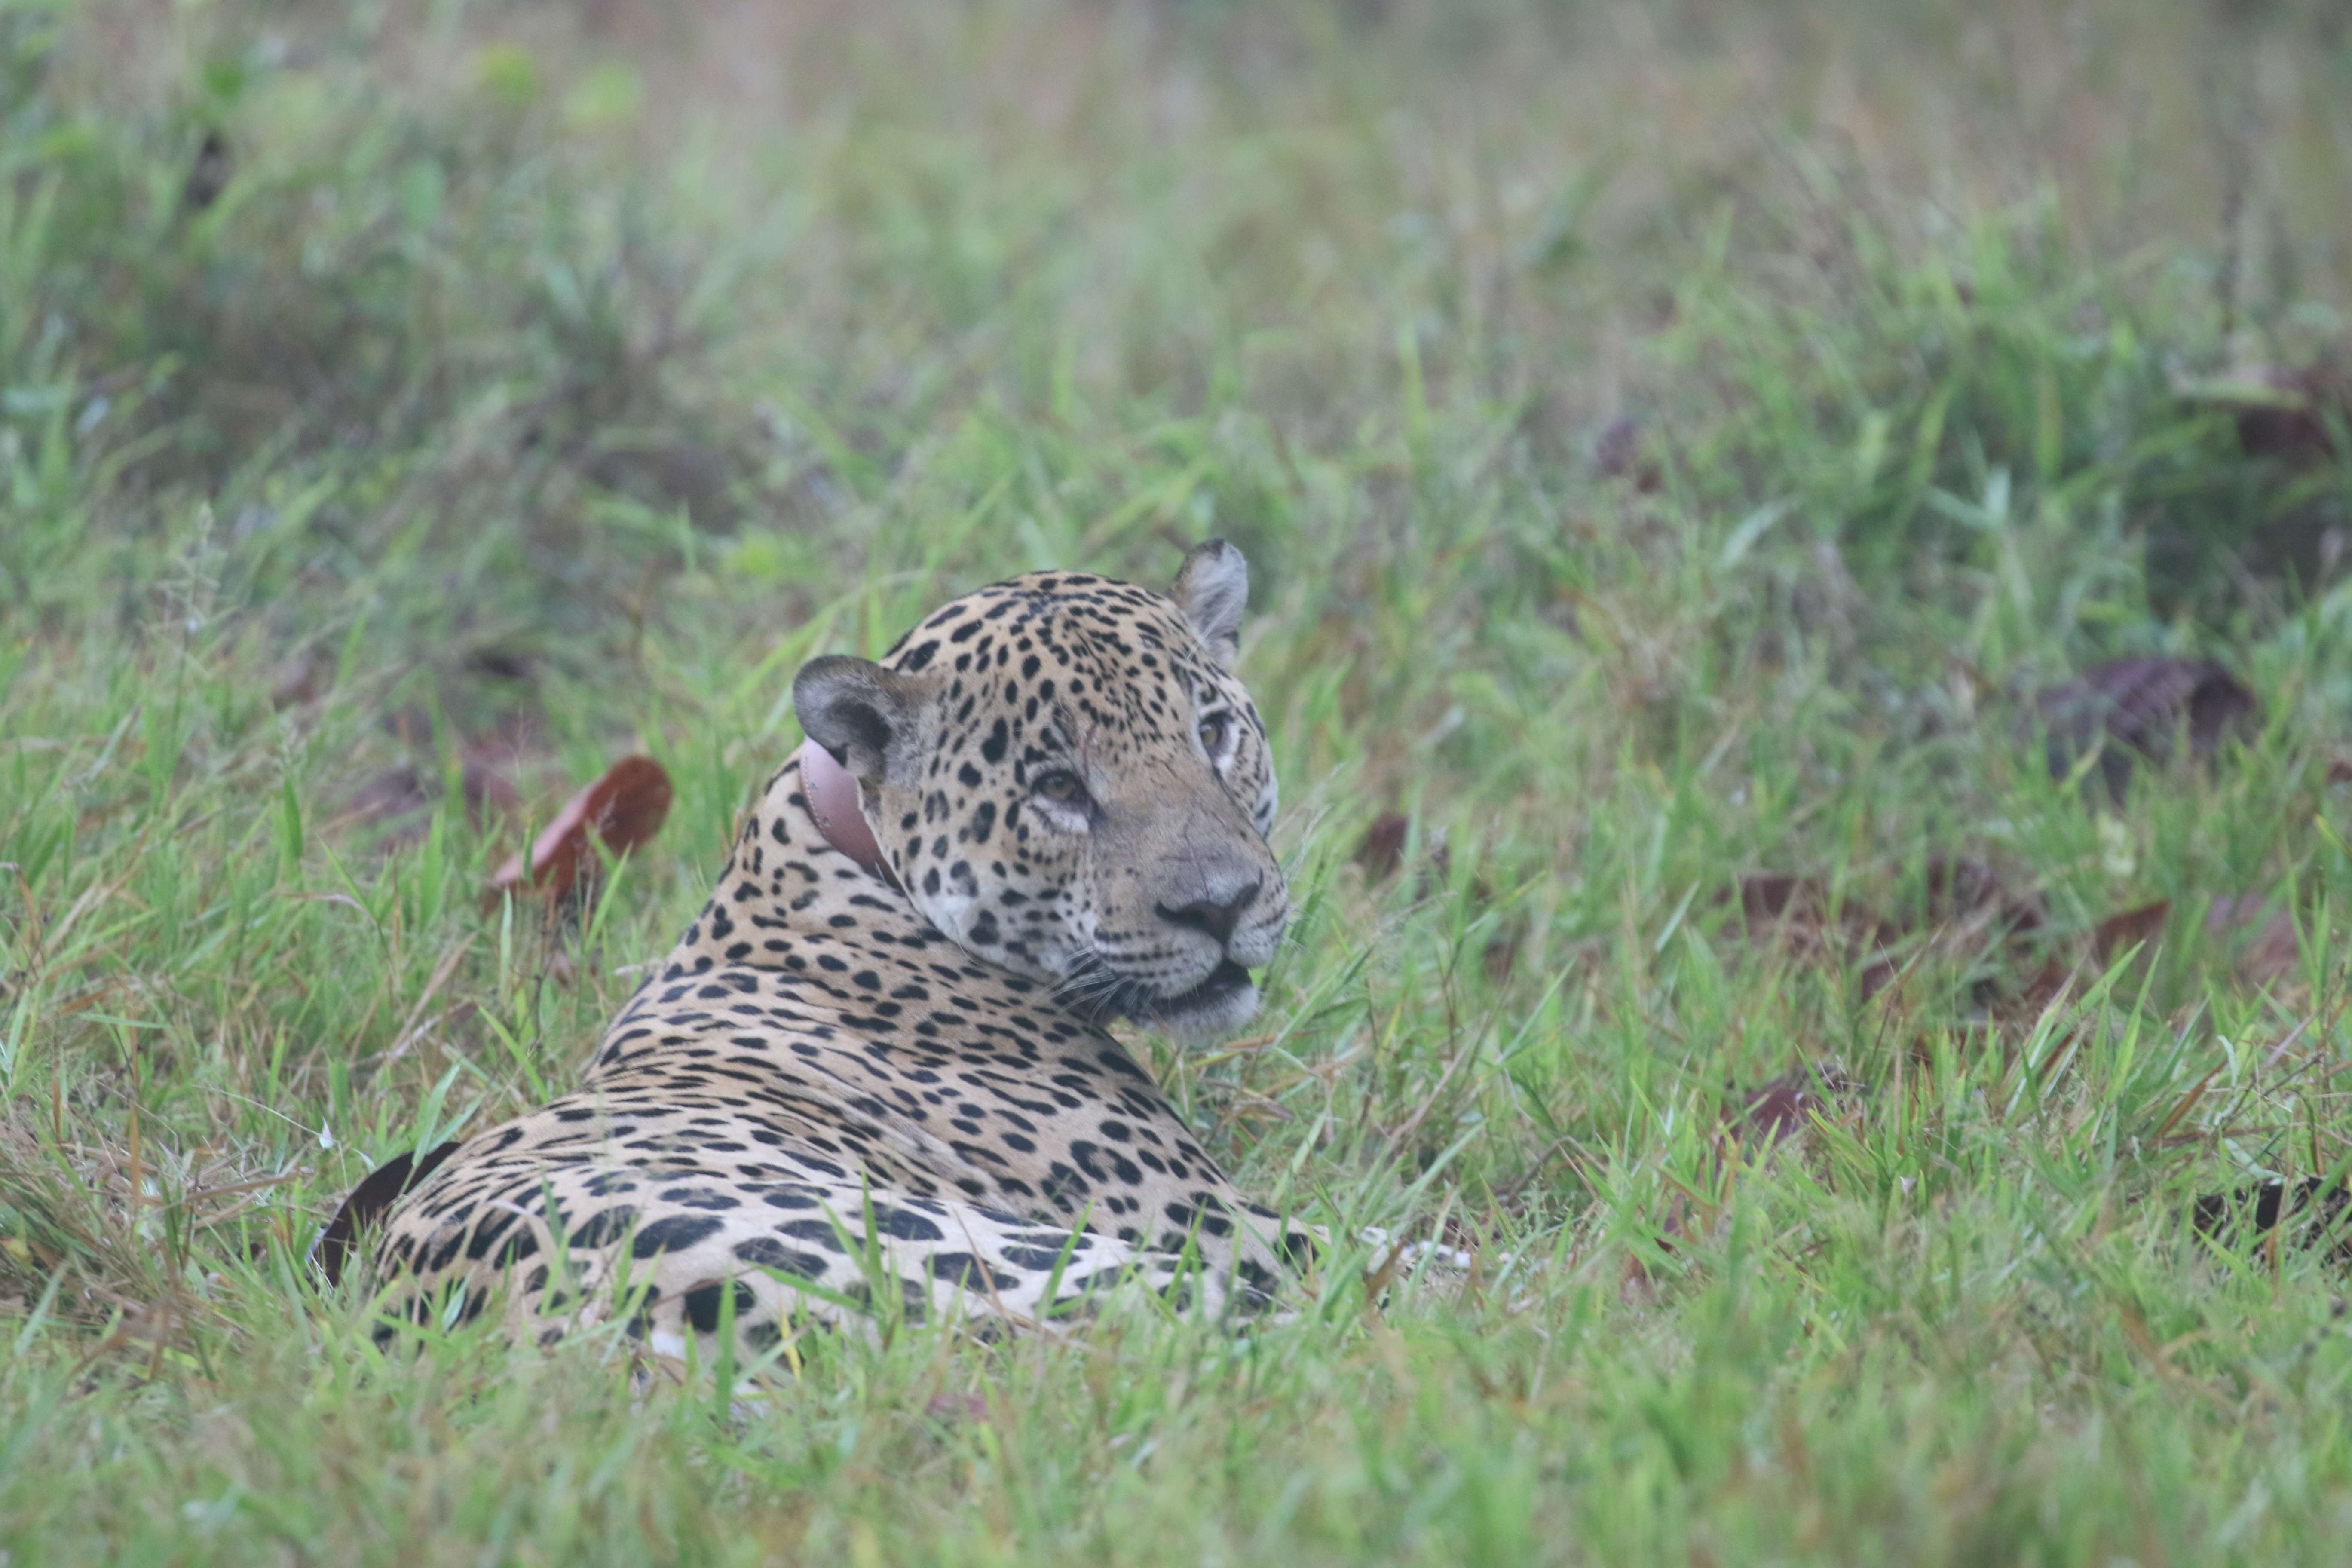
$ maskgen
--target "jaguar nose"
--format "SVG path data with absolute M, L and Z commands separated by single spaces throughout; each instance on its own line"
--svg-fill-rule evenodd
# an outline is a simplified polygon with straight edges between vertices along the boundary
M 1163 903 L 1155 905 L 1158 915 L 1173 924 L 1203 931 L 1222 947 L 1228 945 L 1242 914 L 1258 896 L 1263 887 L 1263 878 L 1258 878 L 1223 902 L 1206 898 L 1175 908 Z

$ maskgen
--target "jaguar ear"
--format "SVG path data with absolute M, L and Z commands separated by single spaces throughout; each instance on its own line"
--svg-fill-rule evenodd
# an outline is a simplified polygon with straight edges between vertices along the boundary
M 894 749 L 902 749 L 917 723 L 928 683 L 861 658 L 826 655 L 811 660 L 800 669 L 793 682 L 793 704 L 803 731 L 856 777 L 866 783 L 879 783 L 887 772 Z
M 1240 625 L 1248 596 L 1248 565 L 1240 550 L 1223 539 L 1211 539 L 1189 550 L 1169 595 L 1184 612 L 1198 637 L 1220 667 L 1230 668 L 1238 656 Z

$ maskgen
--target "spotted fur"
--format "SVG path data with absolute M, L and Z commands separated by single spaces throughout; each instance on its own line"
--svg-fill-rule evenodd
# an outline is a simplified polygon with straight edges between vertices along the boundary
M 864 867 L 828 844 L 812 816 L 796 761 L 772 776 L 703 910 L 607 1031 L 578 1090 L 466 1142 L 400 1198 L 371 1253 L 395 1310 L 469 1319 L 497 1302 L 515 1328 L 551 1341 L 572 1323 L 623 1312 L 629 1331 L 672 1356 L 733 1321 L 743 1354 L 766 1352 L 803 1322 L 842 1323 L 877 1310 L 1032 1321 L 1086 1308 L 1108 1283 L 1127 1279 L 1207 1307 L 1263 1300 L 1314 1237 L 1242 1198 L 1105 1022 L 1115 1012 L 1190 1037 L 1231 1029 L 1257 1005 L 1248 970 L 1269 960 L 1288 915 L 1284 879 L 1265 842 L 1277 796 L 1262 721 L 1232 669 L 1247 573 L 1238 551 L 1215 541 L 1194 549 L 1169 594 L 1069 572 L 1034 574 L 980 590 L 930 615 L 881 661 L 816 659 L 795 680 L 795 703 L 808 733 L 851 773 L 887 867 Z

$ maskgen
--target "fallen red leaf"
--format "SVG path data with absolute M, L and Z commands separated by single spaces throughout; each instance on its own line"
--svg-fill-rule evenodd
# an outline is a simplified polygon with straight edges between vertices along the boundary
M 1772 927 L 1788 927 L 1805 941 L 1820 941 L 1834 928 L 1853 942 L 1865 944 L 1893 941 L 1904 933 L 1898 926 L 1853 897 L 1836 898 L 1827 883 L 1817 878 L 1775 873 L 1742 875 L 1737 887 L 1742 912 L 1751 935 L 1765 935 Z
M 1641 422 L 1632 416 L 1620 414 L 1604 426 L 1595 443 L 1595 465 L 1602 476 L 1612 479 L 1631 479 L 1638 493 L 1652 494 L 1661 487 L 1663 476 L 1658 462 L 1645 453 L 1645 437 Z
M 2095 928 L 2092 943 L 2095 959 L 2102 964 L 2110 963 L 2118 956 L 2137 945 L 2154 942 L 2161 933 L 2170 912 L 2169 900 L 2162 900 L 2108 917 Z
M 1780 873 L 1754 873 L 1741 876 L 1736 887 L 1745 935 L 1752 943 L 1779 942 L 1790 955 L 1804 961 L 1864 963 L 1906 934 L 1901 928 L 1853 897 L 1837 898 L 1821 879 Z M 1894 973 L 1892 964 L 1866 962 L 1861 977 L 1864 994 L 1874 994 Z
M 2073 961 L 2061 952 L 2050 957 L 2018 994 L 1993 1010 L 1996 1020 L 2012 1028 L 2029 1027 L 2065 991 L 2071 982 L 2089 979 L 2131 948 L 2141 943 L 2153 944 L 2161 934 L 2170 912 L 2170 900 L 2159 900 L 2107 917 L 2091 931 L 2087 957 Z
M 423 838 L 428 815 L 440 797 L 440 780 L 427 778 L 413 766 L 400 765 L 375 773 L 354 793 L 345 809 L 345 818 L 386 829 L 383 846 L 391 849 Z M 520 810 L 520 796 L 511 783 L 481 762 L 469 756 L 462 763 L 460 786 L 468 819 L 479 826 L 487 816 L 513 816 Z
M 2021 936 L 2039 931 L 2044 921 L 2040 900 L 2031 892 L 2014 893 L 1990 864 L 1978 858 L 1940 856 L 1930 858 L 1925 867 L 1922 917 L 1929 925 L 1943 926 L 1968 923 L 1988 924 L 2006 936 Z
M 672 785 L 665 770 L 653 759 L 640 755 L 622 759 L 595 782 L 568 800 L 530 847 L 528 874 L 523 855 L 512 855 L 493 877 L 483 897 L 487 907 L 507 895 L 527 889 L 551 904 L 564 900 L 595 879 L 602 865 L 591 843 L 592 832 L 609 854 L 617 857 L 649 843 L 664 823 L 672 799 Z
M 2226 942 L 2252 931 L 2235 959 L 2235 972 L 2242 984 L 2259 989 L 2298 971 L 2302 952 L 2294 914 L 2288 908 L 2274 907 L 2271 896 L 2252 893 L 2216 899 L 2208 910 L 2203 926 L 2208 935 Z
M 1520 937 L 1517 931 L 1509 931 L 1489 942 L 1482 952 L 1482 964 L 1490 981 L 1498 985 L 1506 982 L 1516 970 L 1520 946 Z
M 1863 1092 L 1865 1087 L 1847 1078 L 1833 1063 L 1825 1062 L 1787 1072 L 1725 1104 L 1713 1146 L 1714 1169 L 1719 1173 L 1725 1162 L 1736 1158 L 1759 1164 L 1770 1159 L 1785 1146 L 1795 1150 L 1816 1111 L 1829 1113 Z M 1654 1246 L 1660 1255 L 1674 1256 L 1684 1239 L 1710 1221 L 1696 1211 L 1712 1206 L 1688 1189 L 1668 1195 L 1660 1215 Z M 1621 1300 L 1629 1305 L 1646 1304 L 1654 1300 L 1651 1268 L 1637 1247 L 1628 1250 L 1620 1275 Z
M 2294 917 L 2287 910 L 2273 911 L 2239 958 L 2237 972 L 2242 982 L 2258 989 L 2300 971 L 2301 949 Z
M 2132 752 L 2161 763 L 2170 758 L 2175 732 L 2185 724 L 2190 754 L 2201 761 L 2211 757 L 2230 735 L 2242 736 L 2254 727 L 2261 707 L 2253 693 L 2219 662 L 2161 657 L 2137 657 L 2107 661 L 2087 670 L 2079 678 L 2042 692 L 2035 702 L 2047 731 L 2047 762 L 2053 777 L 2063 777 L 2082 754 L 2112 740 L 2100 763 L 2110 793 L 2120 799 L 2132 773 Z
M 953 1394 L 940 1393 L 933 1395 L 926 1405 L 926 1413 L 931 1419 L 948 1424 L 964 1421 L 980 1421 L 987 1419 L 989 1408 L 985 1396 L 978 1393 Z
M 1368 882 L 1378 883 L 1395 874 L 1401 864 L 1410 823 L 1402 814 L 1391 812 L 1381 815 L 1366 831 L 1353 858 L 1354 863 L 1361 868 Z
M 1727 1105 L 1724 1129 L 1718 1139 L 1718 1151 L 1734 1142 L 1749 1157 L 1759 1157 L 1784 1140 L 1804 1131 L 1814 1110 L 1832 1105 L 1834 1096 L 1853 1088 L 1832 1065 L 1824 1064 L 1819 1067 L 1801 1068 L 1780 1075 L 1744 1095 L 1738 1115 L 1735 1118 Z
M 2227 388 L 2203 401 L 2233 408 L 2241 447 L 2250 457 L 2273 458 L 2296 468 L 2331 463 L 2336 455 L 2333 421 L 2352 419 L 2352 364 L 2330 356 L 2296 371 L 2275 366 L 2259 366 L 2235 376 L 2235 395 Z
M 1399 872 L 1411 824 L 1404 815 L 1389 812 L 1378 816 L 1364 833 L 1352 858 L 1368 885 L 1380 885 Z M 1489 979 L 1498 985 L 1507 980 L 1516 969 L 1524 933 L 1522 921 L 1508 918 L 1482 951 L 1481 962 Z M 1422 867 L 1415 895 L 1425 899 L 1443 889 L 1451 875 L 1451 857 L 1447 845 L 1440 842 L 1429 849 Z M 1475 878 L 1468 892 L 1471 905 L 1481 910 L 1496 902 L 1493 889 L 1483 878 Z

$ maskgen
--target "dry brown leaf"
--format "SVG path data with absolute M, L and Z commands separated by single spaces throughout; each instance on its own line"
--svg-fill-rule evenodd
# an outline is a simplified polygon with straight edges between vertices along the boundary
M 1411 822 L 1402 814 L 1384 812 L 1366 830 L 1351 860 L 1363 871 L 1367 884 L 1379 885 L 1395 875 L 1402 866 Z M 1524 936 L 1523 921 L 1510 918 L 1485 946 L 1481 954 L 1482 967 L 1491 981 L 1500 985 L 1515 972 Z M 1421 870 L 1417 897 L 1426 898 L 1443 888 L 1451 875 L 1451 855 L 1443 842 L 1430 848 Z M 1496 901 L 1492 887 L 1481 877 L 1469 889 L 1470 901 L 1482 909 Z
M 1507 981 L 1516 970 L 1522 941 L 1519 932 L 1515 926 L 1491 940 L 1482 952 L 1482 967 L 1491 982 L 1498 985 Z
M 2077 679 L 2042 692 L 2034 702 L 2046 731 L 2047 762 L 2053 776 L 2064 777 L 2082 756 L 2108 741 L 2099 766 L 2111 795 L 2120 799 L 2132 773 L 2132 752 L 2160 763 L 2170 758 L 2175 734 L 2185 725 L 2192 757 L 2210 759 L 2228 736 L 2246 734 L 2258 719 L 2259 704 L 2252 692 L 2218 662 L 2162 657 L 2140 657 L 2113 660 L 2093 667 Z
M 2205 390 L 2197 400 L 2233 409 L 2240 445 L 2248 456 L 2274 459 L 2294 467 L 2324 465 L 2336 459 L 2336 435 L 2330 421 L 2352 422 L 2352 365 L 2338 356 L 2328 356 L 2297 371 L 2277 366 L 2255 366 L 2239 370 L 2225 383 Z
M 2091 946 L 2094 961 L 2105 966 L 2135 946 L 2155 942 L 2162 933 L 2171 908 L 2169 900 L 2162 900 L 2107 917 L 2094 929 Z
M 2279 907 L 2268 894 L 2247 894 L 2216 899 L 2208 910 L 2203 923 L 2206 935 L 2227 942 L 2251 930 L 2253 933 L 2236 955 L 2234 971 L 2241 983 L 2257 990 L 2297 971 L 2302 954 L 2293 910 Z
M 1660 463 L 1645 450 L 1647 445 L 1641 422 L 1631 415 L 1621 414 L 1605 425 L 1595 442 L 1594 464 L 1603 478 L 1630 479 L 1638 493 L 1654 493 L 1664 481 Z
M 2301 948 L 2294 917 L 2290 911 L 2282 909 L 2273 913 L 2239 957 L 2235 971 L 2242 983 L 2257 990 L 2296 973 L 2301 963 Z
M 984 1421 L 989 1415 L 989 1405 L 984 1394 L 978 1393 L 951 1394 L 943 1392 L 932 1396 L 927 1403 L 926 1413 L 931 1419 L 949 1425 L 963 1421 Z
M 1738 1097 L 1736 1103 L 1727 1098 L 1716 1143 L 1718 1159 L 1735 1150 L 1750 1160 L 1759 1159 L 1779 1146 L 1803 1135 L 1815 1113 L 1828 1113 L 1860 1092 L 1862 1087 L 1830 1061 L 1787 1071 Z
M 528 889 L 552 905 L 572 898 L 595 880 L 601 865 L 592 843 L 592 834 L 611 856 L 620 856 L 651 842 L 665 820 L 672 799 L 672 785 L 665 770 L 651 758 L 636 754 L 618 762 L 599 779 L 567 801 L 530 847 L 528 873 L 522 854 L 511 856 L 493 878 L 484 895 L 484 905 L 493 907 L 501 897 Z
M 1881 955 L 1881 950 L 1901 939 L 1904 930 L 1854 898 L 1834 898 L 1829 886 L 1818 879 L 1777 873 L 1742 875 L 1736 887 L 1745 937 L 1753 943 L 1780 943 L 1790 956 L 1810 962 L 1864 963 L 1860 982 L 1865 995 L 1874 994 L 1894 974 L 1895 966 Z
M 184 180 L 181 195 L 183 210 L 193 214 L 209 209 L 226 187 L 234 173 L 236 162 L 232 147 L 217 128 L 206 131 L 196 157 Z
M 389 830 L 385 847 L 395 847 L 422 837 L 425 829 L 420 820 L 441 796 L 437 780 L 429 784 L 415 767 L 402 765 L 375 773 L 354 793 L 345 809 L 343 819 L 365 826 L 384 825 Z M 460 786 L 469 820 L 478 824 L 488 816 L 512 816 L 520 810 L 520 795 L 511 783 L 480 761 L 468 759 L 462 765 Z
M 2049 958 L 2018 994 L 1992 1010 L 1994 1022 L 2009 1028 L 2030 1028 L 2072 984 L 2086 983 L 2136 944 L 2152 943 L 2160 936 L 2170 911 L 2170 900 L 2158 900 L 2106 918 L 2091 931 L 2084 956 L 2072 961 L 2061 952 Z
M 1368 882 L 1378 884 L 1394 875 L 1400 868 L 1410 825 L 1407 816 L 1391 811 L 1380 816 L 1366 831 L 1353 857 L 1353 863 L 1361 868 Z

